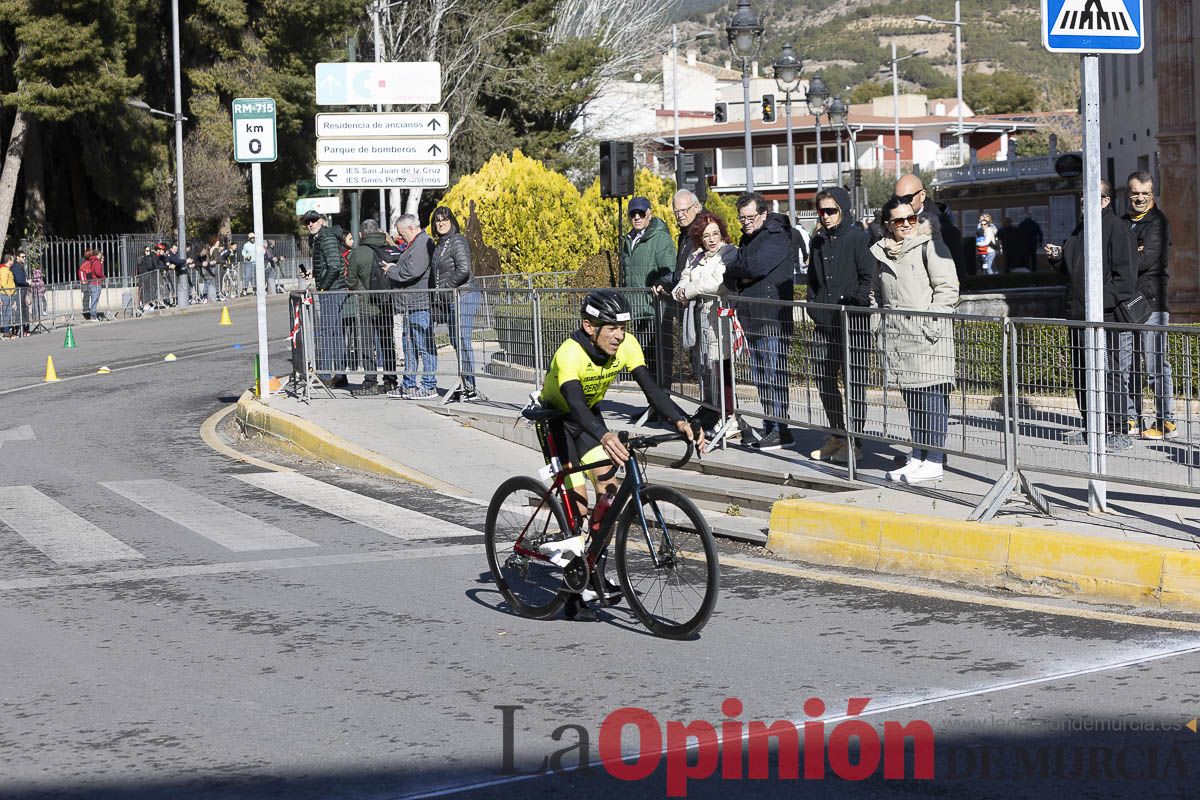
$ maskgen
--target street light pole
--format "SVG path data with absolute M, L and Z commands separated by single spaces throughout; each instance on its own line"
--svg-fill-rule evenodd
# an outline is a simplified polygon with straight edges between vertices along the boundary
M 383 10 L 382 0 L 377 0 L 373 5 L 374 50 L 375 62 L 383 62 L 382 29 L 382 23 L 381 19 Z M 387 192 L 386 188 L 379 188 L 379 221 L 381 229 L 389 231 L 386 196 Z M 376 112 L 382 112 L 383 108 L 381 104 L 376 104 Z
M 903 57 L 897 57 L 896 45 L 894 40 L 891 44 L 891 56 L 890 67 L 892 75 L 893 87 L 894 133 L 895 171 L 897 181 L 901 174 L 901 153 L 899 127 L 899 114 L 898 99 L 899 95 L 898 84 L 898 62 L 928 53 L 928 49 L 919 49 Z M 889 68 L 885 65 L 881 67 L 879 71 L 885 71 Z
M 831 125 L 836 128 L 837 155 L 837 186 L 843 186 L 842 177 L 843 173 L 842 166 L 842 128 L 845 122 L 848 109 L 839 94 L 829 103 L 827 112 Z
M 750 6 L 750 0 L 739 0 L 737 10 L 731 18 L 726 29 L 729 46 L 733 55 L 741 59 L 744 108 L 744 135 L 745 145 L 746 191 L 750 192 L 754 191 L 753 178 L 753 157 L 750 114 L 750 62 L 758 54 L 764 30 L 763 17 L 755 15 Z
M 964 117 L 963 92 L 962 40 L 961 0 L 956 0 L 954 20 L 939 20 L 926 15 L 920 15 L 913 18 L 917 21 L 930 24 L 949 25 L 953 26 L 955 30 L 957 100 L 957 134 L 958 154 L 960 159 L 965 161 L 964 148 Z
M 176 173 L 177 239 L 180 258 L 187 259 L 184 187 L 183 130 L 180 56 L 179 7 L 178 0 L 172 0 L 172 31 L 173 53 L 175 147 Z M 186 268 L 177 277 L 177 307 L 183 308 L 189 305 L 189 294 L 188 277 Z
M 806 96 L 806 102 L 809 112 L 814 116 L 816 129 L 817 173 L 817 184 L 818 192 L 823 191 L 823 161 L 821 127 L 822 118 L 829 95 L 828 90 L 819 72 L 810 83 Z
M 786 128 L 788 204 L 790 221 L 793 226 L 797 223 L 797 211 L 794 175 L 794 155 L 792 117 L 792 93 L 798 88 L 801 63 L 795 56 L 791 43 L 783 46 L 779 59 L 773 65 L 777 86 L 785 97 Z

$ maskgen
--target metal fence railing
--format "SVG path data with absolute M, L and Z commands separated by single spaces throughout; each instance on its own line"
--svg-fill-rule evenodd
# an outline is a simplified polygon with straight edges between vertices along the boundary
M 719 418 L 731 412 L 762 427 L 793 426 L 1002 466 L 1004 475 L 971 517 L 986 520 L 1019 484 L 1039 506 L 1045 504 L 1025 473 L 1055 474 L 1200 493 L 1200 455 L 1193 440 L 1200 403 L 1200 330 L 1175 326 L 1137 326 L 829 306 L 777 300 L 701 296 L 685 309 L 672 302 L 653 300 L 644 290 L 629 290 L 635 332 L 659 381 L 675 395 L 711 409 Z M 411 291 L 317 293 L 308 369 L 319 379 L 359 369 L 415 386 L 429 386 L 447 374 L 473 389 L 475 379 L 486 376 L 539 386 L 555 349 L 579 326 L 579 305 L 587 289 L 473 287 L 429 292 L 429 334 Z M 1084 382 L 1092 361 L 1106 407 L 1098 448 L 1089 455 Z M 849 447 L 843 460 L 852 478 L 856 471 L 856 449 Z M 423 348 L 438 359 L 426 367 Z

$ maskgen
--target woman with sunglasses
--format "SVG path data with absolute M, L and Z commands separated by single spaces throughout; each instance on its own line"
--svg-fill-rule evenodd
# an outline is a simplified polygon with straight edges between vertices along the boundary
M 952 324 L 947 317 L 890 313 L 883 315 L 880 328 L 880 345 L 889 382 L 899 387 L 906 403 L 914 448 L 905 466 L 887 473 L 887 480 L 914 483 L 941 479 L 943 472 L 944 448 L 948 424 L 948 393 L 954 387 L 955 361 Z M 879 265 L 873 293 L 880 308 L 902 311 L 933 312 L 942 316 L 953 312 L 960 296 L 954 261 L 936 252 L 931 226 L 905 201 L 893 196 L 881 210 L 885 237 L 870 248 Z

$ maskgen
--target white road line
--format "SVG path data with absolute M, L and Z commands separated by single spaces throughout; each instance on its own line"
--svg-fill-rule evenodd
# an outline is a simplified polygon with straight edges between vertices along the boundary
M 30 485 L 0 487 L 0 519 L 20 536 L 58 564 L 65 565 L 92 563 L 113 560 L 129 560 L 145 558 L 138 551 L 126 545 Z
M 272 472 L 234 475 L 238 479 L 257 487 L 299 503 L 365 526 L 400 540 L 416 540 L 480 535 L 478 531 L 406 508 L 395 505 L 326 483 L 295 472 Z
M 151 479 L 145 480 L 101 482 L 101 485 L 160 516 L 194 532 L 227 549 L 236 552 L 313 547 L 317 544 L 249 516 L 166 480 Z
M 79 575 L 16 579 L 0 581 L 0 592 L 54 588 L 65 588 L 197 576 L 245 574 L 291 569 L 392 562 L 443 557 L 467 556 L 480 557 L 484 554 L 483 545 L 452 545 L 447 546 L 374 552 L 286 558 L 252 561 L 119 570 Z

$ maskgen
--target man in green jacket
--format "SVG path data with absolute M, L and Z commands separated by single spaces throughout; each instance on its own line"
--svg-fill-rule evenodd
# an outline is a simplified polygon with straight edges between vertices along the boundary
M 331 373 L 330 388 L 344 388 L 348 386 L 346 375 L 347 346 L 342 325 L 342 310 L 347 298 L 347 285 L 338 238 L 323 216 L 311 209 L 300 218 L 310 233 L 313 267 L 312 272 L 317 290 L 321 293 L 317 300 L 318 320 L 316 333 L 317 373 Z
M 631 199 L 629 206 L 631 229 L 621 240 L 621 259 L 624 288 L 647 290 L 643 293 L 633 294 L 628 298 L 633 312 L 634 334 L 643 345 L 648 366 L 660 386 L 669 388 L 671 367 L 671 343 L 665 339 L 656 343 L 654 335 L 654 308 L 665 309 L 669 300 L 660 301 L 653 306 L 650 289 L 665 281 L 669 284 L 676 264 L 676 247 L 666 223 L 652 215 L 650 201 L 640 196 Z

